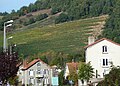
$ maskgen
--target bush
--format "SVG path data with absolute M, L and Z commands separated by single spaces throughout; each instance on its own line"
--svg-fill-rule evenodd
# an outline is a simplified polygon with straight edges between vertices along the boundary
M 30 22 L 27 24 L 30 24 L 35 23 L 35 19 L 34 18 L 30 18 L 28 22 Z
M 69 21 L 68 15 L 64 13 L 63 13 L 59 15 L 60 16 L 56 18 L 55 21 L 56 25 L 58 23 L 60 23 L 64 22 Z
M 49 16 L 45 13 L 46 14 L 41 14 L 36 17 L 36 21 L 39 21 L 44 19 L 48 17 Z
M 51 13 L 53 15 L 61 11 L 60 9 L 55 7 L 56 8 L 52 8 Z

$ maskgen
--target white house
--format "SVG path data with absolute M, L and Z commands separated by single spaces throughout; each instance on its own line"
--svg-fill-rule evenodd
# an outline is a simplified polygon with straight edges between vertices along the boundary
M 97 42 L 94 42 L 94 38 L 93 37 L 89 37 L 89 42 L 88 42 L 89 44 L 85 47 L 86 63 L 91 62 L 91 65 L 94 69 L 94 73 L 95 77 L 93 78 L 103 78 L 105 74 L 108 74 L 110 70 L 111 63 L 113 63 L 114 66 L 120 66 L 120 44 L 114 42 L 108 39 L 104 38 L 101 39 L 96 41 Z

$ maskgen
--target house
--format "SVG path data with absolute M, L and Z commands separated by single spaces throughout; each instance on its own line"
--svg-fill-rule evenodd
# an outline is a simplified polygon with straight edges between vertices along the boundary
M 21 81 L 23 85 L 24 84 L 26 86 L 32 84 L 30 85 L 37 86 L 51 86 L 51 67 L 47 64 L 43 62 L 43 61 L 39 59 L 36 59 L 34 60 L 29 63 L 28 63 L 25 61 L 24 61 L 22 66 L 20 68 L 18 76 L 19 74 L 19 81 Z
M 75 71 L 77 72 L 79 64 L 78 62 L 72 62 L 74 61 L 67 63 L 66 63 L 64 75 L 64 78 L 67 79 L 70 74 Z
M 113 65 L 110 63 L 113 63 L 114 66 L 120 66 L 120 44 L 114 42 L 108 39 L 104 38 L 103 38 L 99 40 L 95 41 L 94 37 L 89 37 L 88 39 L 88 43 L 89 43 L 85 48 L 85 55 L 86 63 L 90 62 L 92 67 L 94 68 L 94 76 L 95 74 L 94 78 L 103 78 L 105 74 L 108 74 L 110 70 L 111 65 Z
M 71 80 L 68 80 L 69 75 L 72 75 L 74 73 L 78 74 L 78 70 L 79 66 L 83 64 L 85 62 L 78 62 L 80 63 L 76 62 L 72 61 L 73 62 L 66 63 L 65 72 L 64 71 L 65 84 L 69 84 L 68 83 L 72 85 L 74 83 L 76 85 L 74 86 L 79 86 L 83 85 L 79 79 L 78 78 L 78 83 L 75 82 L 75 83 Z

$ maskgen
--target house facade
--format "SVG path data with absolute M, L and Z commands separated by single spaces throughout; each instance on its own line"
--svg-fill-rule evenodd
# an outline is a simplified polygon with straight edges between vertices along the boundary
M 24 62 L 23 68 L 22 66 L 21 69 L 18 71 L 20 72 L 19 75 L 19 81 L 22 81 L 22 84 L 26 85 L 25 86 L 29 85 L 38 86 L 51 86 L 51 67 L 45 63 L 41 60 L 40 59 L 36 59 L 31 62 L 29 63 L 28 64 Z
M 86 63 L 90 62 L 92 67 L 94 68 L 94 76 L 95 74 L 94 78 L 103 78 L 105 74 L 108 74 L 110 70 L 112 64 L 115 66 L 120 66 L 120 44 L 114 42 L 108 39 L 104 38 L 101 39 L 95 42 L 94 43 L 94 38 L 90 38 L 88 43 L 89 43 L 85 48 L 85 55 Z
M 67 78 L 70 74 L 71 73 L 75 71 L 76 71 L 76 74 L 78 69 L 79 63 L 77 62 L 68 62 L 70 63 L 66 63 L 64 75 L 64 78 L 67 79 Z

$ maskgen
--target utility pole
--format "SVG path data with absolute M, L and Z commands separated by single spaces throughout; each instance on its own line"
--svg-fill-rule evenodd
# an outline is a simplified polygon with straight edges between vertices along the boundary
M 12 24 L 9 24 L 13 22 L 13 20 L 9 20 L 11 21 L 4 22 L 4 32 L 3 45 L 3 52 L 6 52 L 6 45 L 7 47 L 6 38 L 6 28 L 12 26 Z

